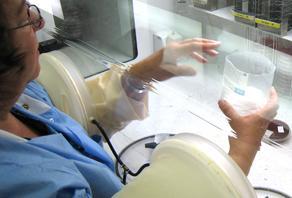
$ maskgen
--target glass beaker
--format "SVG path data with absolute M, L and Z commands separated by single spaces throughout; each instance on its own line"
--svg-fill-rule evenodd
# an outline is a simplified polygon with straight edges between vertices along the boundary
M 240 115 L 246 115 L 250 113 L 263 106 L 267 101 L 270 89 L 272 85 L 275 70 L 275 66 L 268 58 L 263 55 L 259 53 L 253 52 L 242 51 L 240 52 L 232 53 L 226 57 L 225 62 L 223 81 L 223 85 L 222 98 L 229 102 L 237 111 Z

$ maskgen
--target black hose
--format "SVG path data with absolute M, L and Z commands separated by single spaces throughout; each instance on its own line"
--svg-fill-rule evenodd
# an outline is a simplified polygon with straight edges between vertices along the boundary
M 254 187 L 255 190 L 262 190 L 267 192 L 271 192 L 282 196 L 285 198 L 292 198 L 292 197 L 280 191 L 273 189 L 265 187 Z
M 118 163 L 120 164 L 124 171 L 122 181 L 123 184 L 127 184 L 126 183 L 127 174 L 129 174 L 134 177 L 139 175 L 146 167 L 150 166 L 149 162 L 140 167 L 138 171 L 135 173 L 133 172 L 124 164 L 115 150 L 110 140 L 102 126 L 93 118 L 91 118 L 91 121 L 99 130 L 108 144 L 110 148 Z

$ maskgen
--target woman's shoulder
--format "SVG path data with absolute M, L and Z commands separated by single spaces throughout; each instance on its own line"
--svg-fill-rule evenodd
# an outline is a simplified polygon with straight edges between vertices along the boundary
M 24 91 L 24 94 L 29 95 L 29 96 L 34 98 L 35 99 L 40 100 L 48 104 L 49 105 L 53 105 L 53 104 L 47 92 L 42 85 L 38 83 L 38 82 L 34 80 L 34 81 L 29 82 L 26 87 Z

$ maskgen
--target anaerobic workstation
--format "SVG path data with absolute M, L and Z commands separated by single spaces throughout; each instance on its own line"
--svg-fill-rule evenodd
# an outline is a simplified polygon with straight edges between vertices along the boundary
M 96 113 L 92 107 L 97 101 L 98 89 L 95 95 L 90 95 L 88 89 L 94 90 L 94 82 L 109 69 L 110 65 L 117 65 L 123 68 L 144 58 L 166 45 L 170 41 L 177 41 L 189 38 L 206 38 L 221 41 L 217 58 L 209 57 L 209 63 L 201 64 L 188 57 L 184 57 L 178 60 L 178 64 L 190 64 L 196 69 L 197 75 L 193 77 L 179 77 L 155 84 L 155 91 L 149 93 L 149 114 L 147 118 L 133 121 L 110 138 L 111 142 L 129 168 L 136 170 L 146 162 L 153 162 L 166 153 L 187 153 L 194 143 L 198 145 L 197 152 L 181 158 L 187 165 L 176 165 L 182 169 L 181 175 L 184 171 L 202 177 L 213 177 L 213 183 L 209 180 L 201 181 L 201 190 L 208 189 L 216 194 L 220 191 L 215 181 L 224 181 L 230 193 L 227 197 L 292 197 L 292 141 L 290 137 L 290 130 L 292 126 L 292 34 L 285 20 L 275 22 L 267 18 L 259 17 L 254 13 L 250 13 L 251 8 L 243 5 L 253 1 L 171 0 L 96 0 L 92 1 L 58 0 L 30 0 L 30 2 L 39 6 L 47 26 L 38 34 L 41 50 L 46 53 L 41 55 L 42 72 L 39 80 L 48 90 L 57 107 L 70 115 L 82 124 L 92 136 L 96 132 L 96 128 L 90 124 L 89 118 Z M 221 150 L 228 151 L 228 136 L 231 130 L 226 119 L 217 107 L 217 101 L 222 97 L 226 62 L 228 55 L 247 51 L 263 55 L 274 67 L 271 83 L 279 94 L 279 110 L 275 119 L 281 122 L 281 126 L 277 125 L 278 133 L 267 132 L 247 180 L 233 163 Z M 192 192 L 190 182 L 198 183 L 176 175 L 176 181 L 171 181 L 173 177 L 169 177 L 169 185 L 184 186 L 184 191 Z M 205 164 L 216 161 L 214 167 L 196 167 L 198 171 L 192 171 L 195 162 L 190 159 L 202 160 Z M 147 143 L 159 143 L 170 138 L 158 151 L 144 148 Z M 172 135 L 182 133 L 194 134 L 199 136 L 182 135 L 172 140 Z M 175 140 L 185 140 L 185 145 L 181 145 Z M 136 180 L 132 177 L 128 177 L 128 184 Z M 117 165 L 117 175 L 121 174 L 121 168 Z M 156 177 L 158 170 L 153 170 L 152 174 Z M 200 159 L 198 153 L 205 153 Z M 166 172 L 160 174 L 171 175 L 172 173 Z M 272 0 L 268 3 L 272 7 Z M 221 174 L 214 175 L 214 171 Z

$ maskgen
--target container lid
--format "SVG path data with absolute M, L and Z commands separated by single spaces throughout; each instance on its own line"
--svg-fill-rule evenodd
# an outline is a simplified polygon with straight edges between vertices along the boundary
M 269 125 L 268 126 L 267 130 L 265 134 L 266 137 L 276 142 L 282 142 L 286 140 L 290 137 L 290 128 L 287 123 L 286 123 L 283 121 L 275 119 L 276 120 L 271 121 Z

